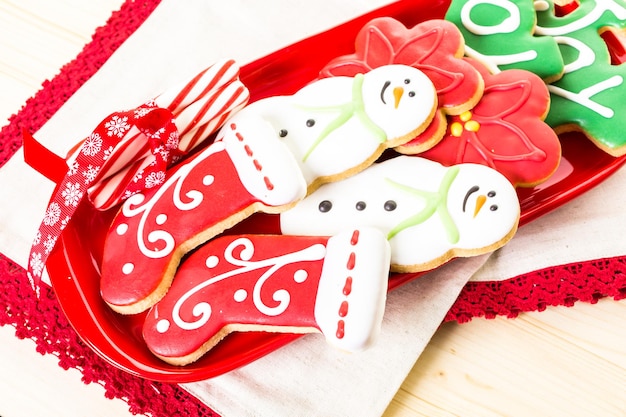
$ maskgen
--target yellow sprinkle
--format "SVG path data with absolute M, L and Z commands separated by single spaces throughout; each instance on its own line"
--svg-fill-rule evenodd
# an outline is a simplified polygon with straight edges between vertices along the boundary
M 472 132 L 477 132 L 480 128 L 480 124 L 472 119 L 465 124 L 465 129 Z
M 467 121 L 471 120 L 472 116 L 472 115 L 471 111 L 467 111 L 465 112 L 464 112 L 459 116 L 460 118 L 463 122 L 467 122 Z
M 462 135 L 463 131 L 463 126 L 462 124 L 458 122 L 454 122 L 451 126 L 450 128 L 452 136 L 459 137 Z

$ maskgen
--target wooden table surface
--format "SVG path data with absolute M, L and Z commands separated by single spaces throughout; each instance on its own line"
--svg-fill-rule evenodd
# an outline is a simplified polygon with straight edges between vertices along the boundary
M 476 320 L 462 325 L 450 323 L 441 326 L 390 405 L 383 417 L 448 416 L 569 416 L 626 416 L 626 303 L 605 299 L 594 305 L 579 303 L 571 308 L 549 308 L 544 312 L 523 314 L 515 319 Z M 17 112 L 24 102 L 40 88 L 42 82 L 55 76 L 61 66 L 75 57 L 89 40 L 95 28 L 103 24 L 112 12 L 122 4 L 123 0 L 101 0 L 90 2 L 75 0 L 59 0 L 52 2 L 40 0 L 0 1 L 0 125 L 6 124 L 9 116 Z M 79 371 L 66 371 L 56 365 L 56 357 L 37 354 L 33 341 L 16 339 L 12 327 L 0 327 L 0 417 L 43 416 L 51 417 L 98 416 L 131 416 L 124 401 L 105 399 L 102 386 L 81 384 Z

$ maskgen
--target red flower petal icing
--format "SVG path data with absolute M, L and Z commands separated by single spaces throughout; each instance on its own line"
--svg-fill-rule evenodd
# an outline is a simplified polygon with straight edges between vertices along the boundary
M 501 172 L 516 186 L 530 186 L 538 184 L 548 178 L 557 168 L 560 160 L 561 150 L 559 139 L 555 132 L 543 121 L 549 108 L 549 93 L 545 84 L 538 76 L 523 70 L 507 70 L 492 76 L 483 65 L 473 60 L 467 60 L 480 71 L 485 81 L 485 89 L 481 101 L 469 112 L 456 116 L 449 116 L 446 135 L 440 143 L 420 155 L 447 165 L 469 162 L 478 163 L 489 166 Z

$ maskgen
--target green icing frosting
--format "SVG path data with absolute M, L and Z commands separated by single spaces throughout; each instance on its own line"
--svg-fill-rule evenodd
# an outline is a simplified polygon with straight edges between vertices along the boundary
M 397 224 L 389 233 L 387 238 L 390 239 L 403 230 L 420 224 L 428 220 L 436 213 L 437 213 L 445 229 L 448 241 L 453 244 L 458 242 L 459 238 L 459 231 L 448 210 L 447 205 L 449 190 L 460 169 L 458 166 L 452 166 L 446 172 L 437 191 L 433 192 L 418 189 L 396 182 L 390 179 L 385 179 L 388 183 L 397 188 L 417 197 L 425 200 L 426 205 L 421 211 Z
M 352 93 L 352 100 L 346 103 L 332 106 L 316 107 L 301 106 L 305 109 L 318 112 L 337 112 L 340 114 L 326 126 L 307 151 L 302 160 L 305 161 L 323 140 L 331 133 L 343 125 L 355 115 L 367 130 L 383 144 L 386 140 L 386 133 L 369 118 L 365 111 L 362 89 L 364 74 L 358 74 L 353 78 Z
M 602 2 L 590 0 L 581 3 L 571 14 L 556 18 L 551 10 L 555 4 L 549 0 L 550 8 L 537 12 L 538 20 L 537 32 L 545 36 L 559 38 L 559 45 L 567 67 L 563 77 L 549 86 L 551 97 L 551 106 L 546 122 L 553 127 L 565 125 L 577 125 L 597 142 L 605 148 L 616 149 L 626 145 L 626 119 L 620 114 L 626 95 L 626 65 L 612 65 L 609 51 L 599 32 L 607 27 L 622 29 L 626 27 L 626 2 L 619 0 L 607 0 Z
M 445 19 L 455 24 L 461 32 L 465 40 L 466 46 L 466 54 L 491 65 L 491 70 L 524 69 L 533 72 L 544 79 L 553 79 L 559 76 L 563 70 L 563 64 L 556 41 L 551 38 L 534 36 L 536 16 L 532 0 L 453 0 L 446 14 Z

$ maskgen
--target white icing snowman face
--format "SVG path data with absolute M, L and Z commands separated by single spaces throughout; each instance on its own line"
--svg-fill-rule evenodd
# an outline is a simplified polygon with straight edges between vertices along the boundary
M 372 121 L 386 132 L 388 138 L 396 138 L 406 135 L 412 131 L 417 120 L 421 125 L 428 123 L 431 119 L 437 104 L 437 95 L 435 87 L 427 76 L 418 69 L 403 65 L 387 65 L 389 66 L 378 67 L 367 73 L 364 78 L 362 87 L 365 110 Z
M 463 164 L 447 168 L 435 162 L 418 157 L 400 156 L 393 159 L 374 165 L 355 176 L 342 181 L 325 185 L 291 209 L 281 215 L 281 231 L 286 234 L 323 235 L 337 233 L 345 228 L 369 226 L 378 228 L 386 234 L 392 249 L 391 261 L 393 265 L 419 270 L 432 268 L 446 261 L 453 256 L 463 256 L 485 252 L 505 243 L 516 229 L 520 209 L 515 189 L 500 173 L 487 167 L 471 164 Z
M 460 164 L 458 176 L 451 185 L 448 200 L 448 209 L 453 221 L 459 229 L 459 240 L 454 247 L 469 249 L 489 246 L 504 238 L 507 233 L 516 225 L 520 214 L 519 204 L 515 190 L 508 180 L 496 171 L 485 166 L 476 164 Z

